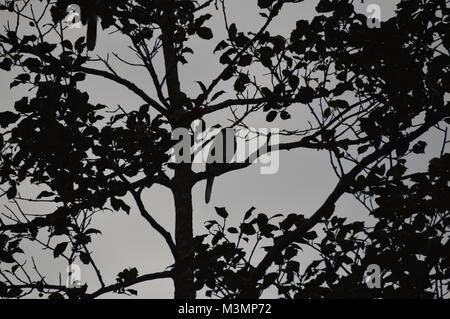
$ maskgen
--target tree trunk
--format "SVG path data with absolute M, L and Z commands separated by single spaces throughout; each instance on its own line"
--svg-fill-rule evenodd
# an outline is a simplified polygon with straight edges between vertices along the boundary
M 192 172 L 190 163 L 182 163 L 177 165 L 173 182 L 172 192 L 174 197 L 175 211 L 175 240 L 176 250 L 174 275 L 175 299 L 195 299 L 194 278 L 193 251 L 193 219 L 192 196 Z M 177 66 L 178 62 L 174 40 L 174 32 L 175 20 L 174 13 L 175 9 L 174 0 L 165 0 L 162 20 L 160 25 L 162 34 L 163 52 L 165 62 L 165 66 L 167 90 L 171 108 L 169 111 L 170 115 L 175 119 L 175 111 L 181 109 L 177 102 L 177 98 L 180 92 L 180 86 L 178 70 Z M 170 121 L 174 130 L 180 126 L 187 127 L 187 123 L 179 125 L 174 121 Z
M 175 214 L 176 219 L 175 224 L 176 257 L 174 282 L 175 290 L 175 299 L 195 299 L 194 276 L 193 253 L 193 218 L 192 195 L 192 184 L 190 178 L 192 172 L 189 164 L 179 164 L 175 171 L 173 193 L 175 205 Z

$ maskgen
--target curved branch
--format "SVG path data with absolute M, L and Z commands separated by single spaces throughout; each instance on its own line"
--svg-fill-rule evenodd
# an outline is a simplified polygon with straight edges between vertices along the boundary
M 93 299 L 98 297 L 103 294 L 110 292 L 115 291 L 140 283 L 147 281 L 159 279 L 172 278 L 173 274 L 171 270 L 163 272 L 148 274 L 140 276 L 132 280 L 126 282 L 114 284 L 109 286 L 104 287 L 90 294 L 86 294 L 83 298 Z
M 24 222 L 18 222 L 14 224 L 6 224 L 0 220 L 0 231 L 10 231 L 21 232 L 26 231 L 35 227 L 39 228 L 43 227 L 48 226 L 46 219 L 61 213 L 60 208 L 62 207 L 58 207 L 54 212 L 47 215 L 43 215 L 32 220 Z M 128 190 L 133 191 L 136 189 L 146 187 L 154 183 L 157 183 L 165 186 L 170 187 L 170 182 L 163 178 L 161 178 L 146 176 L 140 180 L 128 184 L 129 186 Z M 87 201 L 85 202 L 77 203 L 65 210 L 65 213 L 68 214 L 73 211 L 91 208 L 91 204 Z M 119 176 L 118 174 L 109 177 Z M 105 194 L 109 197 L 111 194 Z
M 311 138 L 317 134 L 305 137 L 298 141 L 283 143 L 269 147 L 261 147 L 248 157 L 244 162 L 238 163 L 231 163 L 227 165 L 210 168 L 207 172 L 205 171 L 194 174 L 194 183 L 198 182 L 212 176 L 216 177 L 224 174 L 233 171 L 245 168 L 251 165 L 253 163 L 248 159 L 256 159 L 275 150 L 277 151 L 284 150 L 288 151 L 292 149 L 302 148 L 319 150 L 326 149 L 333 150 L 345 146 L 355 145 L 369 141 L 368 137 L 361 138 L 356 140 L 344 139 L 340 141 L 332 142 L 311 142 Z
M 175 260 L 176 258 L 176 247 L 171 235 L 168 231 L 166 231 L 164 227 L 157 222 L 146 209 L 144 204 L 140 195 L 141 193 L 140 191 L 136 192 L 134 189 L 130 189 L 130 192 L 135 200 L 139 210 L 141 214 L 147 221 L 166 241 Z M 119 173 L 118 175 L 121 180 L 126 184 L 131 185 L 131 184 L 126 178 L 126 177 Z
M 84 67 L 79 67 L 78 70 L 90 74 L 100 76 L 113 81 L 124 86 L 130 90 L 135 93 L 140 97 L 147 103 L 160 113 L 164 115 L 167 115 L 165 107 L 163 107 L 156 101 L 149 96 L 141 89 L 131 82 L 112 73 L 106 71 L 95 69 Z
M 139 194 L 133 191 L 132 194 L 142 215 L 155 230 L 164 238 L 168 245 L 174 258 L 175 258 L 176 254 L 176 247 L 174 242 L 170 233 L 163 228 L 151 215 L 146 209 Z
M 113 81 L 119 84 L 124 86 L 136 94 L 140 97 L 147 103 L 163 115 L 167 116 L 166 109 L 163 107 L 156 101 L 146 94 L 143 90 L 138 87 L 133 83 L 112 73 L 106 71 L 94 69 L 86 67 L 78 67 L 74 70 L 85 72 L 85 73 L 100 76 Z M 60 65 L 61 61 L 57 58 L 49 54 L 45 55 L 40 51 L 37 48 L 27 45 L 18 44 L 13 42 L 5 36 L 0 35 L 0 40 L 11 45 L 15 48 L 20 47 L 21 52 L 27 53 L 41 58 L 52 65 Z
M 255 288 L 257 283 L 272 264 L 279 253 L 301 238 L 307 232 L 324 218 L 328 219 L 333 215 L 335 204 L 340 197 L 348 190 L 348 188 L 361 171 L 379 158 L 388 154 L 397 148 L 402 143 L 413 141 L 421 136 L 440 121 L 450 115 L 450 111 L 447 106 L 427 120 L 423 125 L 416 130 L 400 139 L 393 141 L 387 143 L 364 158 L 347 173 L 341 178 L 334 189 L 319 209 L 308 219 L 294 230 L 279 238 L 276 243 L 268 252 L 258 265 L 250 274 L 245 287 L 240 294 L 240 298 L 258 298 L 257 293 Z

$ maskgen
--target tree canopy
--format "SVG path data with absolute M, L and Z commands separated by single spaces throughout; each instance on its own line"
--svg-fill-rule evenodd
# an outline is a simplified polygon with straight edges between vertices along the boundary
M 22 96 L 8 110 L 0 112 L 0 191 L 6 204 L 0 217 L 0 297 L 15 298 L 35 293 L 50 298 L 95 298 L 110 292 L 135 296 L 134 284 L 162 278 L 173 278 L 176 298 L 194 298 L 199 290 L 207 297 L 234 298 L 257 298 L 272 288 L 282 298 L 326 298 L 343 297 L 394 298 L 399 297 L 448 298 L 450 272 L 449 239 L 450 226 L 448 129 L 450 114 L 448 102 L 449 78 L 449 9 L 445 0 L 400 0 L 395 15 L 376 28 L 369 27 L 367 15 L 356 12 L 353 0 L 318 0 L 313 19 L 299 19 L 288 34 L 276 34 L 269 28 L 274 21 L 282 19 L 284 10 L 297 10 L 306 0 L 257 0 L 256 4 L 265 24 L 247 32 L 227 20 L 227 0 L 179 1 L 118 0 L 98 1 L 95 11 L 107 36 L 123 35 L 128 41 L 123 44 L 139 62 L 133 63 L 111 50 L 114 61 L 86 49 L 85 36 L 73 41 L 66 39 L 67 27 L 64 21 L 69 3 L 78 3 L 83 11 L 83 0 L 6 1 L 0 6 L 1 14 L 11 18 L 0 34 L 0 69 L 14 76 L 9 88 L 22 88 Z M 338 181 L 318 209 L 302 214 L 267 214 L 252 208 L 242 214 L 242 222 L 235 226 L 227 223 L 230 214 L 226 207 L 214 207 L 219 219 L 205 223 L 205 234 L 194 234 L 192 189 L 198 182 L 251 166 L 251 160 L 221 165 L 197 173 L 190 163 L 171 161 L 170 150 L 178 143 L 172 133 L 179 128 L 189 130 L 194 122 L 216 115 L 226 118 L 220 126 L 244 130 L 250 117 L 263 115 L 267 124 L 280 127 L 279 142 L 258 153 L 311 149 L 327 153 Z M 90 227 L 92 220 L 108 209 L 131 214 L 132 201 L 142 217 L 166 242 L 174 263 L 157 273 L 141 274 L 134 267 L 122 270 L 115 278 L 103 278 L 89 247 L 102 230 Z M 54 258 L 93 267 L 99 282 L 71 286 L 61 282 L 49 282 L 25 247 L 30 242 L 43 248 Z M 213 55 L 222 70 L 207 82 L 198 82 L 200 93 L 182 91 L 179 65 L 189 63 L 191 54 L 199 54 L 189 41 L 194 38 L 217 43 Z M 112 81 L 143 101 L 141 106 L 129 112 L 118 106 L 92 103 L 92 91 L 79 89 L 81 83 L 92 77 L 99 81 Z M 143 198 L 143 193 L 158 184 L 173 193 L 175 229 L 167 230 L 153 217 Z M 348 193 L 365 207 L 366 220 L 353 222 L 338 214 L 336 204 Z M 122 69 L 139 67 L 148 73 L 148 83 L 134 83 L 116 69 L 120 63 Z M 381 268 L 381 287 L 371 288 L 364 281 L 367 267 L 375 264 Z M 215 15 L 223 16 L 227 37 L 219 39 L 209 21 Z M 23 202 L 48 203 L 49 212 L 37 214 L 21 209 Z M 426 170 L 414 171 L 411 162 L 430 159 Z M 434 131 L 432 143 L 440 145 L 438 155 L 429 151 L 427 136 Z M 316 252 L 313 260 L 304 260 L 305 251 Z M 299 117 L 299 108 L 309 117 Z

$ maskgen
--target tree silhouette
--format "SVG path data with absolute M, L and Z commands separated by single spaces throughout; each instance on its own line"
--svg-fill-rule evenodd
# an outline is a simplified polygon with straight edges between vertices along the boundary
M 134 83 L 118 73 L 108 60 L 87 51 L 84 36 L 73 43 L 66 39 L 63 21 L 69 1 L 41 0 L 39 4 L 25 0 L 5 2 L 0 8 L 4 15 L 15 17 L 16 25 L 6 25 L 0 36 L 0 69 L 19 73 L 10 85 L 29 88 L 29 92 L 14 104 L 14 109 L 0 113 L 1 138 L 0 179 L 2 194 L 13 206 L 0 217 L 0 297 L 24 297 L 34 291 L 51 298 L 94 298 L 109 292 L 137 294 L 132 285 L 161 278 L 173 278 L 176 298 L 195 298 L 197 290 L 206 289 L 206 295 L 224 298 L 258 298 L 265 290 L 275 287 L 280 296 L 287 298 L 356 297 L 408 297 L 443 298 L 449 294 L 449 193 L 450 160 L 446 150 L 450 109 L 448 105 L 449 65 L 448 9 L 445 1 L 400 0 L 396 15 L 376 28 L 368 28 L 366 16 L 356 13 L 352 1 L 318 1 L 317 14 L 311 21 L 299 20 L 289 35 L 272 34 L 269 27 L 288 7 L 295 10 L 303 0 L 257 0 L 264 25 L 251 32 L 244 32 L 228 22 L 226 0 L 183 1 L 113 0 L 103 2 L 95 9 L 104 29 L 126 36 L 131 50 L 140 60 L 138 65 L 149 73 L 155 94 L 142 89 L 147 83 Z M 190 129 L 193 122 L 229 110 L 232 114 L 230 127 L 242 128 L 251 115 L 264 114 L 268 123 L 296 121 L 298 129 L 280 128 L 280 144 L 258 150 L 256 157 L 275 150 L 310 149 L 327 152 L 338 181 L 321 206 L 306 217 L 300 214 L 276 215 L 257 214 L 253 208 L 246 212 L 240 225 L 230 228 L 226 223 L 229 214 L 226 208 L 215 207 L 219 220 L 206 222 L 207 235 L 194 236 L 192 189 L 199 182 L 250 166 L 252 160 L 213 166 L 202 172 L 194 172 L 191 163 L 171 161 L 169 151 L 177 144 L 172 133 L 178 129 Z M 164 238 L 173 257 L 174 264 L 159 273 L 140 275 L 134 267 L 118 273 L 115 284 L 108 284 L 93 259 L 89 247 L 94 236 L 102 232 L 89 226 L 92 219 L 106 209 L 131 213 L 128 201 L 133 200 L 144 220 Z M 50 251 L 55 259 L 64 258 L 68 265 L 78 262 L 93 266 L 101 287 L 48 282 L 35 263 L 21 248 L 28 240 Z M 209 83 L 198 82 L 201 92 L 197 96 L 181 90 L 178 65 L 189 63 L 189 39 L 195 37 L 219 43 L 214 52 L 223 69 L 218 75 L 211 74 Z M 131 112 L 112 106 L 90 103 L 90 95 L 77 87 L 87 77 L 116 82 L 140 98 L 144 104 Z M 175 205 L 175 228 L 173 234 L 161 226 L 143 202 L 142 193 L 156 184 L 172 191 Z M 408 172 L 410 158 L 427 155 L 424 134 L 430 131 L 442 132 L 443 138 L 441 154 L 429 162 L 428 171 Z M 372 218 L 366 222 L 350 222 L 336 215 L 335 206 L 344 194 L 351 194 L 366 207 Z M 227 39 L 216 40 L 208 23 L 213 13 L 225 17 Z M 373 263 L 381 268 L 381 286 L 372 290 L 364 281 L 366 268 Z M 53 203 L 51 211 L 36 216 L 21 209 L 22 201 Z M 293 113 L 301 107 L 314 119 L 306 126 Z M 307 264 L 301 259 L 304 249 L 314 250 L 318 257 Z M 129 68 L 137 66 L 115 54 L 118 61 Z M 159 56 L 164 58 L 163 73 L 156 64 Z M 24 259 L 33 264 L 33 273 L 24 266 Z M 36 194 L 29 191 L 30 183 L 40 190 Z M 255 250 L 263 257 L 255 261 Z M 232 90 L 224 89 L 230 81 Z

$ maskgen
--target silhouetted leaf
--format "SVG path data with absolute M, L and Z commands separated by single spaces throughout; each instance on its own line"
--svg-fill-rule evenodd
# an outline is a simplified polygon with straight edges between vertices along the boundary
M 53 300 L 57 300 L 64 299 L 63 295 L 57 292 L 54 292 L 50 294 L 48 298 Z
M 255 207 L 251 207 L 245 214 L 244 219 L 244 221 L 251 217 L 252 212 L 256 209 Z
M 46 191 L 42 191 L 37 197 L 37 199 L 40 199 L 46 197 L 54 196 L 55 194 L 52 192 Z
M 329 102 L 330 107 L 334 108 L 338 108 L 345 109 L 349 107 L 349 105 L 347 101 L 341 100 L 334 100 Z
M 55 259 L 56 258 L 63 254 L 66 249 L 68 245 L 68 242 L 63 242 L 56 245 L 53 251 L 53 255 Z
M 228 217 L 228 213 L 224 207 L 215 207 L 216 213 L 221 217 L 226 219 Z
M 137 296 L 138 295 L 138 291 L 133 289 L 127 289 L 127 292 L 133 295 Z
M 266 116 L 266 121 L 271 122 L 273 122 L 277 116 L 278 114 L 278 112 L 273 110 L 269 112 Z
M 89 264 L 91 260 L 90 255 L 84 252 L 80 252 L 80 256 L 79 256 L 81 261 L 82 261 L 83 264 Z
M 213 34 L 210 28 L 206 27 L 202 27 L 197 30 L 197 34 L 203 39 L 208 40 L 213 38 Z
M 1 112 L 0 115 L 0 127 L 5 128 L 9 125 L 16 122 L 20 117 L 19 115 L 9 111 L 5 111 L 7 112 Z

